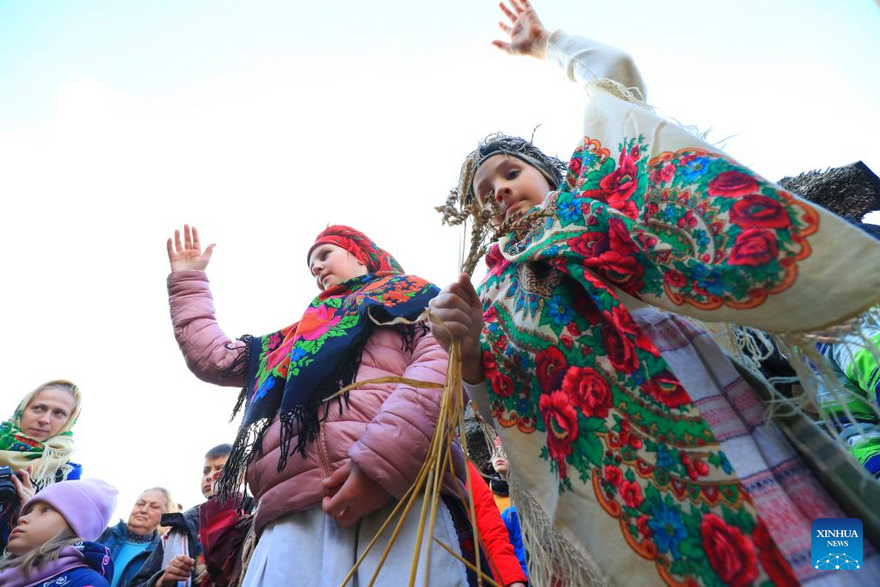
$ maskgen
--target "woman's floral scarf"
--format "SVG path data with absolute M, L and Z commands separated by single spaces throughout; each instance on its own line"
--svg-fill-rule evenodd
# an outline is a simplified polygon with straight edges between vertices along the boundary
M 404 274 L 396 260 L 359 232 L 347 227 L 333 226 L 324 231 L 315 243 L 328 242 L 352 251 L 371 273 L 328 288 L 311 302 L 298 322 L 271 334 L 259 337 L 242 337 L 248 344 L 245 356 L 245 381 L 236 411 L 243 405 L 245 411 L 240 431 L 218 484 L 220 496 L 230 497 L 242 480 L 241 475 L 252 455 L 254 446 L 261 447 L 263 435 L 277 415 L 281 423 L 279 472 L 286 466 L 287 458 L 295 452 L 305 455 L 306 446 L 316 438 L 321 423 L 335 406 L 342 410 L 342 398 L 337 402 L 324 401 L 341 388 L 354 382 L 360 363 L 360 355 L 376 323 L 386 323 L 398 318 L 415 320 L 440 291 L 436 286 L 418 277 Z M 405 340 L 413 335 L 413 326 L 405 327 Z M 296 445 L 290 446 L 295 437 Z
M 556 527 L 576 539 L 605 574 L 667 584 L 718 585 L 786 584 L 794 578 L 699 409 L 621 301 L 620 291 L 667 310 L 705 320 L 737 323 L 777 332 L 809 331 L 844 321 L 866 309 L 880 297 L 880 245 L 846 223 L 779 188 L 693 136 L 643 110 L 596 89 L 596 108 L 607 118 L 596 129 L 602 140 L 585 137 L 571 159 L 564 184 L 489 251 L 488 274 L 479 290 L 484 308 L 483 359 L 492 410 L 518 477 Z M 653 562 L 654 573 L 642 565 Z
M 79 416 L 81 401 L 78 388 L 67 382 L 60 382 L 71 386 L 75 400 L 74 410 L 67 422 L 57 435 L 42 441 L 27 436 L 20 428 L 21 419 L 27 407 L 38 393 L 52 384 L 50 382 L 29 393 L 22 399 L 11 418 L 0 423 L 0 465 L 10 466 L 14 472 L 32 466 L 32 480 L 37 488 L 41 489 L 57 480 L 63 480 L 70 469 L 66 466 L 73 451 L 73 428 Z

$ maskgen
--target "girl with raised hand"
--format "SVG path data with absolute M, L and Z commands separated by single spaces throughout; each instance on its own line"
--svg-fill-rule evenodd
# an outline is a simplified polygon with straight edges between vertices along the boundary
M 108 549 L 95 541 L 108 523 L 116 505 L 116 489 L 101 480 L 87 479 L 60 482 L 47 487 L 24 504 L 21 515 L 10 536 L 6 551 L 0 562 L 0 585 L 7 587 L 29 587 L 41 585 L 62 585 L 66 587 L 107 587 L 113 575 L 113 565 Z
M 406 325 L 378 326 L 398 318 L 416 319 L 439 289 L 419 277 L 405 274 L 396 260 L 357 229 L 332 225 L 320 233 L 305 258 L 320 291 L 296 323 L 269 335 L 231 341 L 217 325 L 206 270 L 214 245 L 202 251 L 197 230 L 187 227 L 166 245 L 172 270 L 167 283 L 175 335 L 191 370 L 201 379 L 217 384 L 243 387 L 238 406 L 244 408 L 243 424 L 218 484 L 221 497 L 232 496 L 243 474 L 258 504 L 253 523 L 259 541 L 247 567 L 243 585 L 283 585 L 294 579 L 302 585 L 339 585 L 417 475 L 425 459 L 438 416 L 448 357 L 426 327 Z M 378 585 L 399 585 L 402 577 L 408 577 L 419 516 L 410 514 L 378 576 Z M 433 536 L 457 552 L 461 552 L 458 536 L 467 537 L 469 529 L 461 527 L 463 512 L 455 499 L 448 499 L 440 504 Z M 430 584 L 453 585 L 468 584 L 467 569 L 437 544 L 431 544 Z M 371 383 L 327 402 L 331 395 L 352 382 L 391 376 L 436 383 L 439 388 L 419 389 L 405 383 Z M 374 573 L 391 531 L 386 532 L 370 552 L 353 580 L 364 585 Z M 450 489 L 464 480 L 464 464 L 459 446 L 451 447 L 459 479 L 447 479 Z M 424 582 L 425 564 L 420 565 L 418 582 Z
M 500 240 L 487 249 L 488 274 L 476 293 L 465 274 L 433 300 L 430 307 L 461 342 L 463 376 L 472 398 L 495 419 L 510 459 L 512 496 L 516 503 L 530 560 L 529 579 L 536 584 L 612 584 L 787 585 L 816 580 L 851 585 L 878 575 L 878 559 L 868 546 L 860 573 L 820 574 L 810 560 L 810 525 L 815 518 L 845 517 L 775 425 L 764 419 L 764 407 L 713 339 L 680 314 L 706 321 L 740 323 L 775 333 L 805 348 L 812 344 L 796 334 L 843 322 L 877 303 L 880 289 L 880 247 L 846 223 L 790 194 L 644 106 L 645 87 L 631 59 L 621 52 L 586 39 L 546 30 L 528 2 L 513 0 L 500 27 L 512 38 L 494 44 L 512 54 L 526 54 L 557 63 L 571 80 L 587 84 L 590 97 L 584 137 L 567 166 L 521 138 L 494 135 L 468 156 L 444 212 L 450 224 L 470 218 L 478 226 L 466 269 L 471 270 L 486 246 L 479 236 L 495 232 Z M 443 345 L 449 343 L 444 329 L 433 329 Z

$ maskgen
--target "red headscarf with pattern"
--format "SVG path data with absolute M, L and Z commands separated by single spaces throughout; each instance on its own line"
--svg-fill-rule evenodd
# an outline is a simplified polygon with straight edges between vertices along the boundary
M 358 261 L 366 267 L 369 273 L 387 272 L 398 273 L 404 273 L 403 269 L 393 256 L 382 249 L 363 233 L 353 228 L 342 225 L 332 225 L 323 230 L 317 237 L 314 243 L 307 253 L 307 261 L 314 249 L 323 244 L 331 244 L 344 249 L 354 255 Z

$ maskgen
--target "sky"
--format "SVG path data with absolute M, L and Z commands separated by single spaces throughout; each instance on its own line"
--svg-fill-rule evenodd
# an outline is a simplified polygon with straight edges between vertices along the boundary
M 76 456 L 87 477 L 103 478 L 120 488 L 118 516 L 126 516 L 141 489 L 166 485 L 186 508 L 199 502 L 202 455 L 215 444 L 233 441 L 237 425 L 228 421 L 238 390 L 201 383 L 187 370 L 173 336 L 167 308 L 165 239 L 185 222 L 198 225 L 204 242 L 218 243 L 208 270 L 220 325 L 231 337 L 271 332 L 296 321 L 317 290 L 306 269 L 306 250 L 327 224 L 350 224 L 366 232 L 410 271 L 444 286 L 457 276 L 461 233 L 441 225 L 434 210 L 457 180 L 460 163 L 481 137 L 498 130 L 530 137 L 546 151 L 567 160 L 579 138 L 585 93 L 547 62 L 505 55 L 489 44 L 500 35 L 498 6 L 491 1 L 451 0 L 441 3 L 392 1 L 258 2 L 156 0 L 149 2 L 0 0 L 0 239 L 4 271 L 0 323 L 7 376 L 0 408 L 12 413 L 21 396 L 48 379 L 67 378 L 82 387 L 85 407 L 75 430 Z M 877 63 L 880 56 L 880 8 L 871 0 L 696 2 L 536 0 L 534 4 L 548 30 L 559 28 L 623 48 L 634 57 L 648 86 L 648 99 L 667 117 L 705 130 L 733 156 L 770 179 L 862 160 L 880 173 Z

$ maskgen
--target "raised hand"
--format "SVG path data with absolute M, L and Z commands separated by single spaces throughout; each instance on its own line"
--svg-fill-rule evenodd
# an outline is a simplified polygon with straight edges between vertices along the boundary
M 483 325 L 482 307 L 478 296 L 467 274 L 462 274 L 458 281 L 444 288 L 439 295 L 429 302 L 429 307 L 434 316 L 443 322 L 443 326 L 431 322 L 432 334 L 442 346 L 448 350 L 451 342 L 450 336 L 459 339 L 461 347 L 462 373 L 464 381 L 475 384 L 483 380 L 483 376 L 480 337 Z
M 509 21 L 509 25 L 503 21 L 499 22 L 499 26 L 509 37 L 509 42 L 498 40 L 493 41 L 492 44 L 511 55 L 528 55 L 544 60 L 547 42 L 551 33 L 544 28 L 537 14 L 528 0 L 509 0 L 510 8 L 503 2 L 499 3 L 499 7 Z
M 210 260 L 215 244 L 211 244 L 202 252 L 197 228 L 184 224 L 184 240 L 181 243 L 181 235 L 179 230 L 175 230 L 174 237 L 167 240 L 167 251 L 172 272 L 190 270 L 205 270 Z

